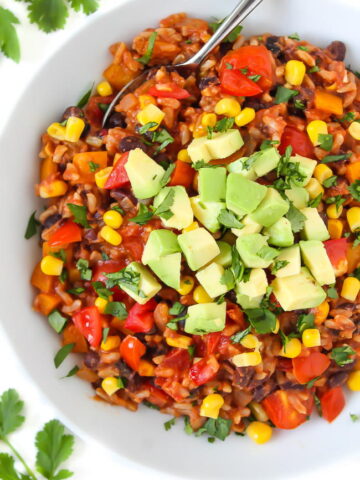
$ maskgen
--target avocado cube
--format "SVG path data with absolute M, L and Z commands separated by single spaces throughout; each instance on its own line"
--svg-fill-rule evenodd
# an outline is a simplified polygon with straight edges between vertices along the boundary
M 306 217 L 303 230 L 301 234 L 303 239 L 310 240 L 315 240 L 322 241 L 329 240 L 330 236 L 325 224 L 316 208 L 307 207 L 301 210 L 301 211 Z
M 318 307 L 326 298 L 326 293 L 314 279 L 306 268 L 302 268 L 299 274 L 276 279 L 272 282 L 273 292 L 277 300 L 285 311 L 297 310 Z
M 139 199 L 146 199 L 155 196 L 161 190 L 161 181 L 164 175 L 165 170 L 145 153 L 139 148 L 130 151 L 128 159 L 125 165 L 125 169 L 128 175 L 134 195 Z
M 158 208 L 168 195 L 170 191 L 174 192 L 173 204 L 169 207 L 169 209 L 173 215 L 169 218 L 161 218 L 162 222 L 165 227 L 181 230 L 189 226 L 193 221 L 193 211 L 191 207 L 190 200 L 185 188 L 182 186 L 176 186 L 172 187 L 164 187 L 154 199 L 154 205 L 155 209 Z
M 139 304 L 144 304 L 153 297 L 160 291 L 162 287 L 148 269 L 138 262 L 131 262 L 123 271 L 128 272 L 131 274 L 139 274 L 139 284 L 133 288 L 121 285 L 121 289 L 124 291 Z
M 149 261 L 149 266 L 153 271 L 160 279 L 164 283 L 170 287 L 174 288 L 175 290 L 179 290 L 180 286 L 181 262 L 181 253 L 174 253 L 172 254 L 166 255 L 154 260 Z
M 292 230 L 290 221 L 284 217 L 282 217 L 270 227 L 264 230 L 263 234 L 269 236 L 269 241 L 268 239 L 269 244 L 274 245 L 280 247 L 286 247 L 290 246 L 294 244 L 294 236 Z
M 276 148 L 271 147 L 258 152 L 256 160 L 254 164 L 254 169 L 258 178 L 265 175 L 276 168 L 280 160 L 280 155 Z
M 272 259 L 264 259 L 259 256 L 260 252 L 263 247 L 268 247 L 267 241 L 267 237 L 260 234 L 251 234 L 238 238 L 236 242 L 236 247 L 242 260 L 246 267 L 251 268 L 267 268 L 272 263 Z
M 263 228 L 263 226 L 251 219 L 250 215 L 246 215 L 241 221 L 244 226 L 242 229 L 238 229 L 234 228 L 231 229 L 232 233 L 238 237 L 239 237 L 255 233 L 260 233 Z
M 224 241 L 218 241 L 217 244 L 220 250 L 220 254 L 216 257 L 215 257 L 214 261 L 220 265 L 221 265 L 226 268 L 230 266 L 232 263 L 232 248 L 230 244 Z
M 186 258 L 188 264 L 191 270 L 197 270 L 205 265 L 215 258 L 220 252 L 220 250 L 213 236 L 204 228 L 199 228 L 179 235 L 178 240 L 180 246 Z
M 226 312 L 226 301 L 220 304 L 212 303 L 207 303 L 190 306 L 188 309 L 188 317 L 186 318 L 184 331 L 187 333 L 197 335 L 201 335 L 213 332 L 221 331 L 225 328 Z
M 199 173 L 198 183 L 200 198 L 201 202 L 224 202 L 226 193 L 226 169 L 223 167 L 216 168 L 200 168 Z
M 206 135 L 205 137 L 196 138 L 192 141 L 188 147 L 188 154 L 194 164 L 199 161 L 203 161 L 207 163 L 213 159 L 207 147 L 207 143 L 208 139 Z
M 310 196 L 308 191 L 305 188 L 301 187 L 292 186 L 291 189 L 289 189 L 285 190 L 285 194 L 287 197 L 293 204 L 296 208 L 301 209 L 305 208 L 307 205 L 309 201 Z
M 160 257 L 162 257 L 173 253 L 180 252 L 180 248 L 177 240 L 177 236 L 172 231 L 163 229 L 158 229 L 151 232 L 146 243 L 141 260 L 144 265 L 146 265 L 151 261 L 156 260 Z
M 299 171 L 304 177 L 304 179 L 300 181 L 292 180 L 293 184 L 296 186 L 301 187 L 306 186 L 309 182 L 310 178 L 311 178 L 317 164 L 318 163 L 314 160 L 298 155 L 291 157 L 291 162 L 294 163 L 299 163 Z
M 223 133 L 217 133 L 213 134 L 212 138 L 207 141 L 206 145 L 210 154 L 213 159 L 222 159 L 228 157 L 238 151 L 243 146 L 244 142 L 241 135 L 239 130 L 235 129 L 231 129 Z
M 266 274 L 264 269 L 259 268 L 255 268 L 251 270 L 249 279 L 246 283 L 245 281 L 237 282 L 236 289 L 237 293 L 245 295 L 251 298 L 257 297 L 265 295 L 268 286 L 268 282 Z
M 237 293 L 236 298 L 238 304 L 244 309 L 248 309 L 259 308 L 264 297 L 265 296 L 261 295 L 257 297 L 250 297 L 244 294 Z
M 289 209 L 290 205 L 287 201 L 282 198 L 278 191 L 272 188 L 268 188 L 265 197 L 257 208 L 250 216 L 254 221 L 264 226 L 265 227 L 269 227 L 279 220 L 282 216 L 286 214 Z
M 289 262 L 285 266 L 280 269 L 276 271 L 275 276 L 280 278 L 299 274 L 301 269 L 301 265 L 300 248 L 298 244 L 293 246 L 282 250 L 278 257 L 276 258 L 276 262 L 282 261 Z
M 198 271 L 196 277 L 199 282 L 211 298 L 217 297 L 226 293 L 229 289 L 222 281 L 224 273 L 224 268 L 220 265 L 214 262 L 212 262 L 207 266 Z
M 218 220 L 218 216 L 222 210 L 226 208 L 225 203 L 221 202 L 202 202 L 199 196 L 191 197 L 190 200 L 193 212 L 197 220 L 203 225 L 211 232 L 213 233 L 217 232 L 220 228 L 220 224 Z
M 247 162 L 249 159 L 249 157 L 242 157 L 231 163 L 227 166 L 229 173 L 237 173 L 250 180 L 255 180 L 259 177 L 256 174 L 255 170 L 253 165 L 249 166 L 247 166 Z
M 333 267 L 330 261 L 323 243 L 320 241 L 313 240 L 311 241 L 300 241 L 300 248 L 303 261 L 310 271 L 313 276 L 320 285 L 330 285 L 335 283 L 336 279 Z
M 230 173 L 227 178 L 226 205 L 228 209 L 232 211 L 237 215 L 241 217 L 248 213 L 253 212 L 264 198 L 267 192 L 267 188 L 264 186 L 245 178 L 240 174 Z

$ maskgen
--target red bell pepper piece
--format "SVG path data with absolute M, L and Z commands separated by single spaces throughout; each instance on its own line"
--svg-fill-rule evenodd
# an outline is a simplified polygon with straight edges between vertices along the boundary
M 96 306 L 90 306 L 82 309 L 73 315 L 72 319 L 75 325 L 80 332 L 87 340 L 92 347 L 98 347 L 101 341 L 102 335 L 102 325 L 104 318 L 99 312 Z
M 154 324 L 154 317 L 153 313 L 157 305 L 157 303 L 154 299 L 150 299 L 146 304 L 142 305 L 137 303 L 129 310 L 127 318 L 124 325 L 125 328 L 135 333 L 144 333 L 148 332 L 153 328 Z
M 320 401 L 322 412 L 322 417 L 330 423 L 337 418 L 343 409 L 345 405 L 345 397 L 343 391 L 341 387 L 336 387 L 329 390 L 321 396 Z
M 170 183 L 169 181 L 169 186 L 176 186 L 180 185 L 186 188 L 190 188 L 193 182 L 196 171 L 188 164 L 180 160 L 175 161 L 175 168 L 172 173 Z
M 202 359 L 197 362 L 190 368 L 189 375 L 191 379 L 195 384 L 199 386 L 204 384 L 214 378 L 220 367 L 214 355 L 210 355 L 207 357 Z
M 165 98 L 184 99 L 189 97 L 190 93 L 186 90 L 180 87 L 174 82 L 167 83 L 157 84 L 148 90 L 148 94 L 160 98 Z
M 107 180 L 104 187 L 106 189 L 111 189 L 124 187 L 130 184 L 129 178 L 125 169 L 125 165 L 128 160 L 129 152 L 124 152 L 116 163 Z
M 126 267 L 125 263 L 121 260 L 106 260 L 104 261 L 99 261 L 93 271 L 93 275 L 92 280 L 94 282 L 100 281 L 106 284 L 107 278 L 105 274 L 110 273 L 114 273 L 119 271 Z
M 312 158 L 314 157 L 314 148 L 308 136 L 305 132 L 301 131 L 294 127 L 288 126 L 284 130 L 279 147 L 279 151 L 281 155 L 284 155 L 286 150 L 288 146 L 292 146 L 292 154 L 295 155 L 297 154 L 305 157 Z
M 52 247 L 57 247 L 80 241 L 82 240 L 82 230 L 80 226 L 71 220 L 67 220 L 63 225 L 58 228 L 50 237 L 48 241 L 48 245 Z
M 307 420 L 308 415 L 311 413 L 313 406 L 313 399 L 312 394 L 308 393 L 308 399 L 305 406 L 307 410 L 307 413 L 299 413 L 293 406 L 289 400 L 289 395 L 287 391 L 281 390 L 277 390 L 263 400 L 262 404 L 268 416 L 275 426 L 282 429 L 292 429 L 296 428 Z M 292 395 L 296 395 L 294 392 Z
M 312 352 L 309 356 L 305 357 L 297 357 L 292 359 L 293 371 L 294 375 L 299 383 L 305 384 L 319 376 L 323 374 L 327 369 L 330 365 L 331 361 L 325 354 L 318 352 Z
M 263 92 L 262 88 L 256 83 L 237 70 L 223 70 L 220 75 L 220 80 L 222 89 L 225 93 L 236 96 L 244 96 L 248 97 L 258 95 Z
M 170 401 L 170 397 L 162 390 L 154 386 L 147 382 L 143 385 L 149 392 L 149 396 L 147 399 L 149 402 L 161 408 L 163 408 Z
M 144 344 L 134 336 L 128 335 L 122 342 L 120 346 L 120 354 L 123 359 L 133 370 L 137 371 L 139 367 L 141 357 L 145 354 L 146 348 Z
M 346 260 L 346 255 L 348 246 L 346 238 L 342 238 L 338 239 L 333 239 L 325 241 L 324 244 L 327 254 L 334 268 L 338 267 L 340 263 Z

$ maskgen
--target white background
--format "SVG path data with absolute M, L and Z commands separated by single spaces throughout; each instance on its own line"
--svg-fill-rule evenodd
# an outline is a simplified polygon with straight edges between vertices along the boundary
M 18 29 L 22 48 L 22 62 L 18 65 L 6 59 L 0 55 L 0 133 L 5 123 L 9 114 L 21 92 L 25 88 L 29 79 L 52 52 L 57 49 L 72 31 L 86 22 L 86 17 L 79 14 L 72 14 L 66 26 L 66 30 L 49 35 L 39 32 L 35 26 L 28 24 L 24 5 L 13 0 L 0 0 L 0 5 L 9 8 L 17 15 L 21 22 Z M 0 329 L 0 392 L 12 387 L 17 389 L 26 403 L 26 422 L 20 433 L 13 435 L 14 442 L 32 466 L 35 453 L 33 442 L 35 434 L 45 422 L 57 416 L 57 412 L 30 381 L 26 377 L 11 348 L 7 344 L 4 335 Z M 68 463 L 68 467 L 75 472 L 75 479 L 80 480 L 91 480 L 97 478 L 121 477 L 133 480 L 146 478 L 148 480 L 166 478 L 151 471 L 147 472 L 118 458 L 98 445 L 87 444 L 79 438 L 76 438 L 75 454 Z M 325 466 L 319 471 L 315 471 L 311 474 L 296 477 L 297 480 L 337 480 L 341 478 L 358 478 L 360 470 L 360 460 L 359 456 L 347 458 L 340 464 Z M 102 0 L 100 12 L 110 8 L 115 4 L 119 4 L 123 0 Z M 261 460 L 261 448 L 267 448 L 259 446 L 259 460 Z M 241 464 L 238 471 L 241 478 Z

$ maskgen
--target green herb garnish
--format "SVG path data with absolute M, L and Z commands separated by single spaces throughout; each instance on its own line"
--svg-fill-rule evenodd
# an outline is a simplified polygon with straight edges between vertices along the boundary
M 333 135 L 331 134 L 319 134 L 318 136 L 318 140 L 320 143 L 319 147 L 327 151 L 331 151 L 331 150 L 333 146 Z
M 100 281 L 95 281 L 97 282 L 92 282 L 92 285 L 97 295 L 101 298 L 107 301 L 112 294 L 112 293 L 110 290 L 105 287 L 104 283 Z
M 37 229 L 39 225 L 40 227 L 40 222 L 35 218 L 36 212 L 37 211 L 34 211 L 29 218 L 25 233 L 25 239 L 29 239 L 33 237 L 33 236 L 37 234 Z
M 111 315 L 120 319 L 124 319 L 127 318 L 127 312 L 126 308 L 124 304 L 120 302 L 108 302 L 104 310 L 104 314 Z
M 155 44 L 155 43 L 158 33 L 154 31 L 149 37 L 147 48 L 145 54 L 141 57 L 136 60 L 144 65 L 147 65 L 151 60 Z
M 360 180 L 356 180 L 356 181 L 352 183 L 349 187 L 349 191 L 354 199 L 358 201 L 360 201 Z
M 300 93 L 296 90 L 289 89 L 285 87 L 281 86 L 278 86 L 275 98 L 275 104 L 287 103 L 290 99 L 299 94 Z
M 70 353 L 75 345 L 74 343 L 70 343 L 63 346 L 56 354 L 54 358 L 54 364 L 56 368 L 60 368 L 59 367 Z
M 58 333 L 60 333 L 63 329 L 66 323 L 67 323 L 67 319 L 56 309 L 50 313 L 48 317 L 48 321 L 51 327 Z
M 292 229 L 293 232 L 296 233 L 300 232 L 304 227 L 306 216 L 298 209 L 292 204 L 291 203 L 289 210 L 286 215 L 286 218 L 290 221 Z
M 256 308 L 254 309 L 246 309 L 244 310 L 250 324 L 255 329 L 257 333 L 262 334 L 271 333 L 275 329 L 276 325 L 276 316 L 269 310 L 261 308 Z
M 67 206 L 71 212 L 74 218 L 74 222 L 84 227 L 85 228 L 90 228 L 90 226 L 87 219 L 87 208 L 84 206 L 82 206 L 70 203 L 67 203 Z
M 348 159 L 351 155 L 352 154 L 342 154 L 338 155 L 330 155 L 326 156 L 322 159 L 321 163 L 326 163 L 324 164 L 331 163 Z
M 341 347 L 337 347 L 333 349 L 330 355 L 330 358 L 336 362 L 336 364 L 342 367 L 353 362 L 353 360 L 352 356 L 356 354 L 356 353 L 350 346 L 346 345 L 345 345 Z
M 80 272 L 81 279 L 86 281 L 90 281 L 92 277 L 92 271 L 89 267 L 89 263 L 88 260 L 83 259 L 79 259 L 76 264 L 76 267 Z
M 217 218 L 220 224 L 226 227 L 227 228 L 231 228 L 242 229 L 244 226 L 231 211 L 224 209 L 222 210 L 221 210 Z

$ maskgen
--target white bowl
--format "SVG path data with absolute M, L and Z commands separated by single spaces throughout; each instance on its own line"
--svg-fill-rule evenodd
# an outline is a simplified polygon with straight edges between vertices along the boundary
M 35 209 L 38 203 L 34 198 L 33 185 L 37 182 L 39 137 L 47 125 L 59 117 L 65 107 L 74 103 L 92 81 L 98 79 L 110 59 L 107 48 L 111 43 L 121 40 L 130 40 L 145 27 L 156 25 L 159 19 L 171 13 L 183 11 L 202 18 L 223 17 L 236 4 L 235 0 L 220 2 L 216 0 L 132 0 L 101 15 L 95 16 L 57 51 L 32 80 L 16 106 L 4 132 L 0 144 L 2 166 L 0 204 L 2 222 L 1 247 L 1 274 L 0 285 L 2 325 L 29 375 L 66 420 L 77 432 L 99 441 L 120 456 L 165 473 L 191 478 L 246 478 L 250 479 L 290 477 L 339 459 L 350 452 L 358 449 L 359 429 L 349 421 L 349 411 L 359 413 L 360 405 L 359 397 L 350 395 L 345 412 L 331 425 L 316 417 L 295 431 L 277 431 L 270 443 L 260 447 L 253 444 L 247 439 L 233 435 L 224 442 L 218 441 L 212 445 L 203 438 L 190 437 L 183 432 L 182 421 L 168 433 L 162 426 L 167 417 L 143 407 L 136 414 L 90 400 L 92 392 L 87 384 L 75 378 L 60 380 L 66 369 L 61 367 L 61 373 L 54 369 L 52 359 L 59 346 L 58 339 L 45 320 L 31 310 L 33 292 L 28 282 L 31 271 L 40 254 L 35 240 L 27 241 L 23 239 L 24 229 L 30 213 Z M 245 23 L 245 33 L 271 32 L 277 34 L 299 32 L 300 36 L 324 47 L 333 40 L 344 40 L 348 46 L 348 59 L 355 67 L 360 65 L 360 55 L 356 49 L 360 8 L 358 0 L 266 0 Z

